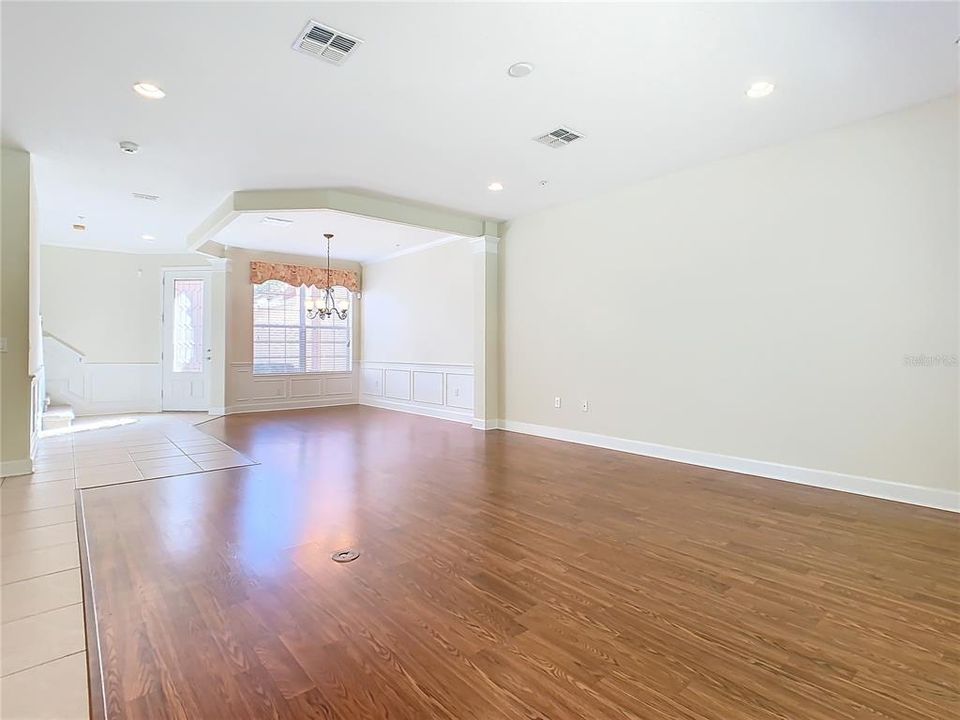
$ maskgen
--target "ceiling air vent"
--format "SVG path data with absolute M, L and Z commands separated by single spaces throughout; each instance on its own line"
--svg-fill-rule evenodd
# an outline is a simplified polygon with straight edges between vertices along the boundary
M 342 64 L 351 53 L 363 41 L 311 20 L 306 26 L 293 45 L 293 49 L 308 55 L 320 58 L 337 65 Z
M 156 202 L 159 200 L 159 196 L 157 195 L 135 192 L 133 192 L 132 197 L 136 199 L 152 202 Z
M 549 133 L 534 138 L 535 141 L 553 148 L 561 148 L 583 137 L 582 133 L 577 132 L 565 127 L 560 127 Z

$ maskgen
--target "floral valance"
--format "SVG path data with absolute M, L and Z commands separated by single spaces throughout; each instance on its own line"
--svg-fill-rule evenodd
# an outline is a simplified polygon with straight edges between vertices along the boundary
M 252 284 L 260 284 L 270 280 L 278 280 L 296 287 L 302 285 L 321 287 L 326 287 L 328 280 L 326 268 L 260 261 L 250 261 L 250 280 Z M 331 286 L 342 286 L 353 292 L 360 292 L 359 276 L 355 271 L 331 268 L 329 272 L 329 282 Z

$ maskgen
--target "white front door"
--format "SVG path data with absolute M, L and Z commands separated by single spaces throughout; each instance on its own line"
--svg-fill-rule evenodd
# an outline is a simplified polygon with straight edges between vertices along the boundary
M 162 349 L 162 409 L 166 411 L 209 410 L 211 343 L 211 273 L 207 271 L 183 271 L 165 271 L 163 281 Z

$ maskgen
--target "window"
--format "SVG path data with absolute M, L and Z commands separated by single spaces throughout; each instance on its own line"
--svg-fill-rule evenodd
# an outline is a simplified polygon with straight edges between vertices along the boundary
M 314 287 L 295 287 L 277 280 L 270 280 L 254 286 L 253 309 L 253 374 L 286 374 L 332 372 L 347 372 L 351 370 L 352 294 L 344 287 L 334 287 L 334 303 L 346 301 L 348 305 L 347 319 L 341 320 L 334 316 L 324 319 L 309 319 L 306 314 L 307 300 L 321 301 L 321 293 Z
M 197 279 L 173 279 L 173 358 L 172 373 L 202 372 L 203 326 L 203 307 L 204 281 Z

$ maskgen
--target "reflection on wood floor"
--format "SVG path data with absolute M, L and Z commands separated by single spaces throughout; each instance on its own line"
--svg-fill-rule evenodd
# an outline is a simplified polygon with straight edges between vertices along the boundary
M 960 538 L 956 516 L 948 513 L 509 433 L 476 431 L 465 425 L 358 406 L 231 416 L 200 427 L 261 465 L 82 490 L 101 662 L 107 717 L 160 719 L 365 718 L 616 718 L 732 720 L 944 719 L 958 716 L 960 683 Z M 332 551 L 357 547 L 362 556 L 347 565 L 330 561 Z

